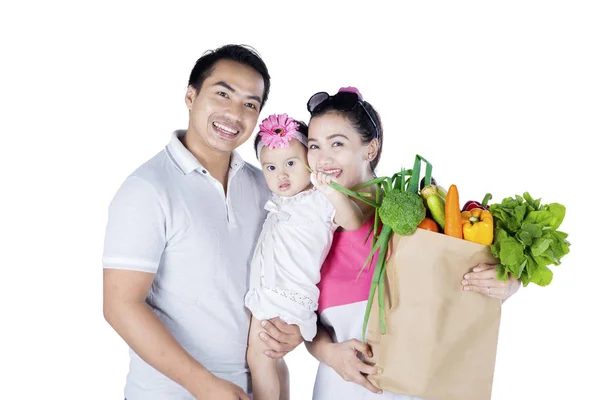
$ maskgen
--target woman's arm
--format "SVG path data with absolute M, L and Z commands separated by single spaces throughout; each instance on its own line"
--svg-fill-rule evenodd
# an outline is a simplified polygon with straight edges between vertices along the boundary
M 315 337 L 312 342 L 306 341 L 304 342 L 308 352 L 320 362 L 325 364 L 330 365 L 327 351 L 331 349 L 333 342 L 329 334 L 323 325 L 318 321 L 317 324 L 317 333 Z
M 374 386 L 366 377 L 366 375 L 374 375 L 381 372 L 376 366 L 372 366 L 365 363 L 357 356 L 359 352 L 371 357 L 372 353 L 367 345 L 355 339 L 350 340 L 340 343 L 334 343 L 326 329 L 318 322 L 317 329 L 317 334 L 312 342 L 305 342 L 306 348 L 316 359 L 332 368 L 347 382 L 353 382 L 364 387 L 374 393 L 383 393 L 380 389 Z

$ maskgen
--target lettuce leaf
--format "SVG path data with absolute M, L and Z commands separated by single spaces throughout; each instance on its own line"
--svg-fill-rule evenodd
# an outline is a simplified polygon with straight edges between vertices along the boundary
M 570 244 L 567 240 L 568 234 L 557 230 L 566 216 L 566 209 L 564 205 L 557 203 L 541 205 L 541 199 L 534 199 L 527 191 L 523 196 L 517 195 L 513 198 L 509 197 L 504 199 L 499 203 L 490 205 L 490 211 L 495 221 L 494 241 L 490 247 L 493 255 L 501 262 L 497 269 L 497 278 L 503 280 L 508 280 L 509 273 L 522 280 L 524 287 L 533 282 L 540 286 L 546 286 L 550 284 L 553 278 L 553 273 L 547 266 L 554 265 L 560 265 L 562 257 L 570 252 Z

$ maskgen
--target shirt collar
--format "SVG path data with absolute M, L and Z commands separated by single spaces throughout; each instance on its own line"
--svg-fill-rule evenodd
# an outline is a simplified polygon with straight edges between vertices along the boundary
M 183 137 L 186 133 L 186 130 L 177 130 L 172 133 L 171 139 L 166 148 L 166 150 L 170 158 L 175 165 L 183 174 L 187 175 L 196 170 L 205 175 L 210 174 L 207 170 L 190 151 L 186 148 L 182 142 Z M 245 163 L 237 151 L 234 150 L 230 158 L 230 173 L 236 173 Z

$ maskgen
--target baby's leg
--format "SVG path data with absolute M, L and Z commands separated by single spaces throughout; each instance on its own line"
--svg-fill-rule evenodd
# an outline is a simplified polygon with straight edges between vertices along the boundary
M 263 354 L 268 348 L 264 342 L 258 336 L 263 329 L 258 319 L 252 317 L 249 336 L 247 359 L 251 374 L 252 384 L 253 400 L 280 400 L 280 390 L 286 388 L 286 383 L 284 382 L 284 388 L 280 387 L 279 374 L 281 367 L 278 368 L 278 362 L 283 362 L 283 360 L 275 360 Z

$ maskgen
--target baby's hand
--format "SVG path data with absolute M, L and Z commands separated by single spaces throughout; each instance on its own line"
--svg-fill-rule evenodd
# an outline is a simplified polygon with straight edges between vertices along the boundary
M 315 187 L 325 195 L 330 194 L 337 191 L 329 185 L 331 182 L 335 182 L 333 175 L 324 173 L 319 171 L 311 173 L 311 181 Z

